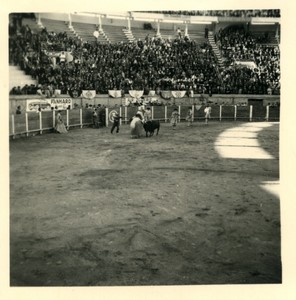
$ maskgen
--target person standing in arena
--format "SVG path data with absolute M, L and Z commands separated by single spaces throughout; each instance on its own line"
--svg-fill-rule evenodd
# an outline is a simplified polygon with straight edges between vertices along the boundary
M 130 124 L 131 132 L 131 138 L 140 138 L 143 130 L 142 118 L 140 114 L 137 113 L 132 119 Z
M 205 124 L 208 125 L 208 121 L 211 117 L 211 106 L 210 108 L 209 104 L 207 104 L 204 110 L 205 116 Z
M 114 129 L 117 128 L 116 131 L 116 133 L 120 133 L 119 132 L 120 119 L 123 117 L 119 116 L 118 112 L 116 112 L 113 118 L 113 125 L 111 129 L 111 134 L 113 134 Z
M 188 110 L 186 118 L 187 124 L 188 127 L 192 125 L 192 121 L 193 113 L 191 106 Z
M 178 110 L 179 109 L 175 108 L 172 113 L 171 117 L 170 122 L 174 130 L 175 128 L 176 130 L 176 127 L 178 120 L 179 115 Z
M 145 111 L 143 106 L 139 106 L 138 109 L 137 113 L 136 114 L 140 115 L 142 122 L 144 119 L 144 113 Z
M 57 133 L 68 133 L 68 132 L 65 125 L 64 124 L 61 114 L 61 111 L 59 110 L 57 115 L 56 117 L 57 123 L 55 129 Z
M 152 116 L 151 112 L 150 107 L 147 107 L 144 113 L 144 122 L 147 122 L 152 120 Z
M 93 128 L 97 128 L 98 126 L 98 117 L 97 110 L 96 107 L 93 111 L 92 117 L 93 121 Z

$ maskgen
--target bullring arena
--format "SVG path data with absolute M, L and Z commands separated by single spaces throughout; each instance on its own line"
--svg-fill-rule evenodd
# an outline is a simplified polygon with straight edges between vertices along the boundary
M 281 237 L 279 178 L 280 71 L 279 66 L 280 15 L 278 10 L 244 11 L 128 12 L 124 15 L 92 14 L 10 14 L 10 67 L 11 89 L 9 102 L 10 172 L 10 286 L 118 286 L 237 284 L 278 284 L 282 282 Z M 130 121 L 141 107 L 144 113 L 149 106 L 152 120 L 160 120 L 160 132 L 150 137 L 131 138 Z M 55 131 L 59 113 L 68 132 L 62 135 Z M 121 118 L 118 133 L 110 133 L 116 111 Z M 211 119 L 205 120 L 205 106 L 211 106 Z M 173 110 L 178 114 L 177 124 L 174 128 L 171 122 Z M 152 21 L 158 16 L 169 19 L 165 24 Z M 243 20 L 251 21 L 250 26 L 240 26 Z M 16 55 L 20 50 L 25 51 L 25 58 Z M 100 63 L 99 55 L 106 55 Z M 113 63 L 113 73 L 108 70 Z

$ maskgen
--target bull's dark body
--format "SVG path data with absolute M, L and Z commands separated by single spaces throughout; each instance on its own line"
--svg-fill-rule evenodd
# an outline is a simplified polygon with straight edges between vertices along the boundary
M 157 130 L 156 134 L 157 136 L 160 128 L 160 124 L 159 120 L 150 120 L 152 121 L 147 121 L 147 122 L 143 124 L 144 129 L 146 133 L 146 137 L 148 137 L 148 132 L 150 137 L 154 135 L 154 131 Z

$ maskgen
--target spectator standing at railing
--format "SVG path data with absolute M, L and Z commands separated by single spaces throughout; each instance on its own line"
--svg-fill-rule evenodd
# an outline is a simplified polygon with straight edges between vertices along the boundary
M 16 113 L 17 114 L 21 114 L 21 106 L 17 106 Z

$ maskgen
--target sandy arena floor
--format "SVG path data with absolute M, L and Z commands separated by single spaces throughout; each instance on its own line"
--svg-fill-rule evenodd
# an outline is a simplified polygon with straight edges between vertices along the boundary
M 123 125 L 119 134 L 110 135 L 110 129 L 71 129 L 67 135 L 51 134 L 18 139 L 10 141 L 10 274 L 12 286 L 92 286 L 159 285 L 270 283 L 281 283 L 280 203 L 277 194 L 279 175 L 279 123 L 266 123 L 214 122 L 207 126 L 198 122 L 189 128 L 182 122 L 175 131 L 167 124 L 161 124 L 160 135 L 149 138 L 130 139 L 128 125 Z

